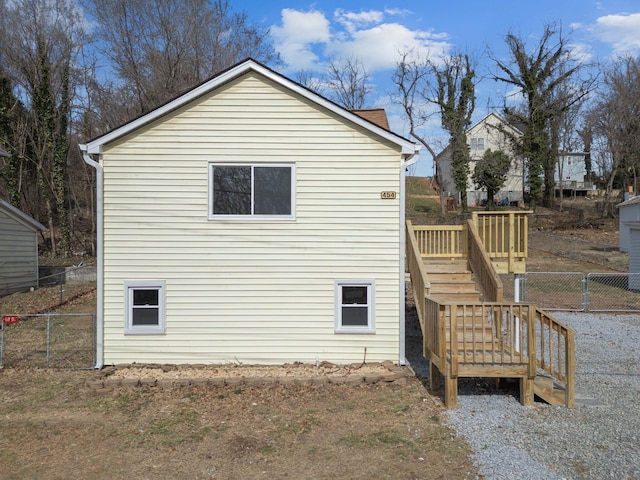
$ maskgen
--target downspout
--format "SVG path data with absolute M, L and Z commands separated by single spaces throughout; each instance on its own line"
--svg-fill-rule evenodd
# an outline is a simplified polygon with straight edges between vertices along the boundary
M 418 161 L 418 154 L 420 147 L 416 145 L 416 150 L 411 154 L 405 155 L 406 160 L 402 163 L 400 171 L 400 197 L 399 201 L 400 207 L 400 252 L 399 263 L 400 267 L 399 280 L 400 306 L 399 316 L 400 322 L 400 330 L 399 334 L 400 338 L 399 361 L 399 365 L 406 365 L 406 355 L 405 338 L 406 334 L 405 321 L 405 306 L 406 292 L 405 269 L 406 229 L 406 177 L 407 169 Z
M 103 317 L 104 309 L 104 268 L 103 245 L 103 169 L 100 163 L 92 159 L 90 154 L 88 153 L 86 144 L 80 144 L 79 147 L 82 152 L 83 160 L 90 166 L 96 170 L 96 246 L 97 268 L 97 298 L 96 321 L 96 363 L 94 368 L 101 369 L 104 365 L 104 321 Z

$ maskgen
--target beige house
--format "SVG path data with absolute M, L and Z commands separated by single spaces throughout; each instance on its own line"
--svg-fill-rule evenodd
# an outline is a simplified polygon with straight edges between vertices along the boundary
M 0 296 L 38 286 L 38 243 L 37 234 L 41 231 L 47 230 L 44 226 L 28 215 L 0 198 Z
M 86 162 L 98 170 L 98 365 L 135 362 L 271 364 L 326 361 L 341 363 L 390 360 L 404 363 L 404 180 L 406 168 L 416 160 L 418 148 L 414 143 L 348 111 L 258 63 L 248 59 L 155 110 L 81 146 Z
M 511 145 L 510 137 L 518 137 L 522 135 L 520 131 L 513 127 L 495 113 L 490 113 L 467 130 L 467 140 L 470 150 L 471 161 L 470 166 L 470 174 L 467 184 L 467 202 L 469 206 L 476 206 L 487 200 L 487 192 L 483 190 L 478 190 L 472 179 L 472 175 L 476 164 L 483 156 L 486 150 L 502 150 L 512 158 L 511 167 L 507 175 L 507 179 L 503 187 L 494 197 L 498 201 L 518 202 L 523 200 L 524 184 L 524 160 L 515 154 Z M 448 192 L 452 195 L 458 195 L 453 178 L 451 164 L 451 149 L 448 145 L 436 158 L 438 169 L 438 179 L 442 192 Z

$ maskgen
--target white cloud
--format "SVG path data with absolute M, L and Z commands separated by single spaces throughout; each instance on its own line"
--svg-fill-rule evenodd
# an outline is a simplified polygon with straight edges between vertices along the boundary
M 444 55 L 452 46 L 441 36 L 418 30 L 411 30 L 403 25 L 396 23 L 385 23 L 366 29 L 355 31 L 346 39 L 332 42 L 327 48 L 327 54 L 335 59 L 359 58 L 370 72 L 394 68 L 401 52 L 411 52 L 422 57 L 428 57 L 436 60 Z
M 343 9 L 334 10 L 333 23 L 329 21 L 324 13 L 314 10 L 307 12 L 290 9 L 282 9 L 282 24 L 271 27 L 276 48 L 288 66 L 287 71 L 297 71 L 304 69 L 322 68 L 322 63 L 331 60 L 342 61 L 349 58 L 355 58 L 361 61 L 367 71 L 372 72 L 394 68 L 400 52 L 412 51 L 416 55 L 437 60 L 451 49 L 447 34 L 413 29 L 399 23 L 384 23 L 385 17 L 405 15 L 409 12 L 405 10 L 367 11 L 353 12 Z
M 593 59 L 593 55 L 591 46 L 587 44 L 581 43 L 574 43 L 568 46 L 569 51 L 571 59 L 579 63 L 588 63 Z
M 272 26 L 270 31 L 274 39 L 275 46 L 285 62 L 296 70 L 313 68 L 320 58 L 313 50 L 313 44 L 323 44 L 330 41 L 330 25 L 324 14 L 314 10 L 306 12 L 290 9 L 283 9 L 281 13 L 282 26 Z
M 339 9 L 334 12 L 334 17 L 338 23 L 342 24 L 349 32 L 353 32 L 358 28 L 382 22 L 384 18 L 384 13 L 379 11 L 372 10 L 358 13 L 346 11 L 342 9 Z
M 596 22 L 590 29 L 596 36 L 599 40 L 612 45 L 615 54 L 622 54 L 640 50 L 640 13 L 634 13 L 630 14 L 615 14 L 599 17 Z

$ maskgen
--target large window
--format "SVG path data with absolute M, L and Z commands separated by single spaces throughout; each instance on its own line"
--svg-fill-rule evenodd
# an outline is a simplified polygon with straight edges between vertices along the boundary
M 338 333 L 375 333 L 374 312 L 374 282 L 367 280 L 342 280 L 335 282 L 335 301 L 336 305 L 335 320 L 335 331 Z
M 210 214 L 210 218 L 253 217 L 294 218 L 294 166 L 289 164 L 266 164 L 246 165 L 210 164 Z
M 165 286 L 164 282 L 158 281 L 152 281 L 148 282 L 125 282 L 125 333 L 132 334 L 156 334 L 165 332 Z

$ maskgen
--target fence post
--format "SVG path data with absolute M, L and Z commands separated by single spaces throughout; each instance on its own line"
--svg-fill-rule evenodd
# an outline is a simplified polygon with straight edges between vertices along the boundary
M 583 310 L 586 312 L 590 311 L 589 310 L 589 277 L 590 273 L 588 273 L 586 278 L 584 275 L 582 279 L 583 297 Z
M 0 368 L 3 367 L 4 344 L 4 324 L 5 323 L 0 320 Z M 0 318 L 1 320 L 1 316 L 0 314 Z
M 47 313 L 46 338 L 46 367 L 49 368 L 50 352 L 50 313 Z

